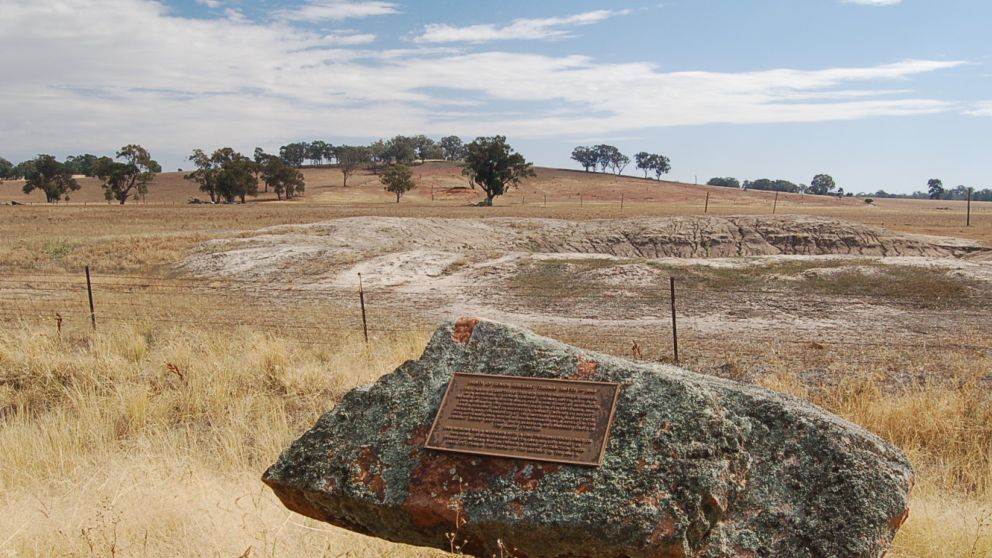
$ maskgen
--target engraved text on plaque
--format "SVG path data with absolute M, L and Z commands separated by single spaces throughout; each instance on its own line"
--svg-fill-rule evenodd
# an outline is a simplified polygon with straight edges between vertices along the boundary
M 450 382 L 426 444 L 428 449 L 496 456 L 513 457 L 591 466 L 601 465 L 620 387 L 617 383 L 594 382 L 455 373 Z

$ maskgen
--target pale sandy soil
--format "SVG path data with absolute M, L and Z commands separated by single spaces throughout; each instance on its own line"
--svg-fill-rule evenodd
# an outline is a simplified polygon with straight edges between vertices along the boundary
M 691 283 L 680 283 L 683 332 L 691 336 L 753 336 L 756 331 L 771 338 L 836 340 L 843 339 L 937 332 L 951 336 L 968 320 L 970 328 L 992 319 L 983 313 L 969 313 L 972 303 L 959 312 L 936 311 L 906 300 L 874 297 L 857 292 L 808 294 L 801 290 L 809 283 L 854 274 L 866 281 L 883 281 L 881 273 L 910 267 L 931 270 L 938 279 L 961 279 L 976 284 L 992 284 L 992 263 L 982 258 L 987 252 L 973 241 L 899 233 L 849 222 L 802 216 L 798 217 L 689 217 L 586 221 L 543 219 L 457 219 L 369 217 L 337 219 L 313 224 L 271 227 L 243 237 L 206 242 L 182 263 L 182 272 L 205 278 L 230 278 L 258 285 L 292 283 L 298 289 L 347 299 L 359 288 L 359 273 L 370 304 L 399 325 L 412 318 L 443 319 L 456 315 L 474 315 L 531 326 L 582 328 L 605 332 L 653 331 L 669 328 L 668 278 L 709 268 L 720 271 L 730 283 L 718 289 L 700 289 Z M 732 285 L 736 273 L 767 272 L 772 286 Z

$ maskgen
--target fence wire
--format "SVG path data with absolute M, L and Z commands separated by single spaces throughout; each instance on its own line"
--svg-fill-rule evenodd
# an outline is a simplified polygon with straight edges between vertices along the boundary
M 28 272 L 0 277 L 0 321 L 9 325 L 18 322 L 68 322 L 80 327 L 95 317 L 96 323 L 151 324 L 205 328 L 247 328 L 286 334 L 303 344 L 331 344 L 335 336 L 364 333 L 357 276 L 354 286 L 300 285 L 275 285 L 263 281 L 235 278 L 169 277 L 126 274 L 92 274 L 95 316 L 90 316 L 86 276 L 50 272 Z M 901 297 L 858 293 L 812 294 L 773 288 L 713 288 L 679 280 L 676 291 L 676 317 L 681 323 L 704 305 L 747 313 L 755 307 L 771 305 L 787 319 L 790 311 L 809 313 L 842 304 L 851 310 L 855 305 L 889 307 L 915 322 L 912 340 L 903 336 L 872 339 L 873 332 L 836 339 L 824 335 L 805 335 L 798 329 L 788 336 L 751 333 L 738 339 L 723 340 L 692 330 L 692 322 L 682 325 L 678 341 L 688 349 L 717 351 L 731 341 L 746 341 L 747 347 L 736 346 L 735 351 L 766 354 L 783 346 L 830 350 L 893 348 L 936 351 L 967 351 L 992 355 L 992 318 L 987 295 L 968 293 L 945 299 L 915 292 Z M 638 345 L 662 356 L 671 342 L 671 295 L 666 282 L 654 288 L 619 288 L 606 293 L 537 285 L 508 285 L 473 295 L 500 310 L 516 305 L 541 309 L 543 305 L 568 305 L 571 315 L 549 313 L 547 318 L 563 318 L 566 324 L 541 323 L 534 328 L 559 333 L 566 338 L 608 343 L 621 352 Z M 375 286 L 374 276 L 362 291 L 365 298 L 367 330 L 372 335 L 420 334 L 429 329 L 436 313 L 422 307 L 431 305 L 431 297 L 445 297 L 446 291 L 417 291 L 395 286 Z M 615 314 L 591 318 L 575 317 L 574 307 L 584 300 L 602 304 Z M 973 332 L 965 339 L 957 331 L 937 331 L 932 322 L 937 317 Z M 422 296 L 427 301 L 410 302 Z

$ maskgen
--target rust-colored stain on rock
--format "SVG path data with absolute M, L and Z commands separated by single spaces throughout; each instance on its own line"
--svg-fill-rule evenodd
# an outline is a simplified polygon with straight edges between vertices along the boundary
M 908 518 L 911 510 L 907 507 L 902 513 L 896 516 L 891 519 L 888 525 L 890 529 L 899 529 L 905 522 Z
M 637 506 L 647 506 L 657 508 L 659 508 L 663 502 L 669 498 L 669 494 L 660 492 L 656 493 L 651 493 L 638 496 L 631 500 L 631 503 Z
M 669 542 L 676 536 L 678 525 L 673 517 L 669 515 L 659 522 L 654 530 L 650 535 L 650 539 L 654 544 Z
M 407 444 L 410 449 L 409 455 L 414 460 L 423 449 L 428 437 L 430 430 L 430 425 L 424 425 L 413 430 L 407 443 Z
M 519 465 L 515 460 L 500 458 L 479 459 L 471 456 L 433 452 L 424 452 L 414 470 L 410 480 L 410 490 L 402 506 L 414 524 L 422 528 L 430 528 L 455 525 L 459 512 L 460 496 L 466 492 L 477 492 L 491 489 L 491 482 L 495 479 L 504 476 Z
M 453 333 L 453 339 L 456 343 L 463 344 L 467 344 L 470 340 L 475 327 L 479 322 L 479 318 L 469 318 L 461 318 L 456 322 Z
M 580 483 L 575 490 L 575 494 L 580 495 L 593 491 L 593 485 L 589 482 L 585 481 Z
M 370 447 L 360 449 L 356 464 L 360 471 L 353 477 L 352 482 L 365 485 L 372 493 L 374 493 L 379 501 L 383 501 L 385 496 L 385 483 L 381 475 L 382 464 L 375 449 Z
M 584 356 L 580 356 L 575 373 L 571 379 L 578 380 L 588 380 L 595 376 L 599 365 L 599 363 L 593 360 L 587 360 Z
M 559 466 L 555 464 L 545 464 L 541 465 L 535 465 L 531 467 L 523 467 L 514 477 L 514 481 L 525 491 L 531 491 L 535 489 L 539 486 L 541 480 L 548 474 L 552 474 L 559 470 Z

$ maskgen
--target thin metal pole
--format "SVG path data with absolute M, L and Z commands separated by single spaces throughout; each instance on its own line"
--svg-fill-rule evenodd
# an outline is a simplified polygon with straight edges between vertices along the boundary
M 704 214 L 708 213 L 708 206 L 710 194 L 707 191 L 706 195 L 704 209 Z
M 775 195 L 773 206 L 773 216 L 776 212 L 777 208 L 778 195 L 778 192 L 776 192 Z
M 677 326 L 676 311 L 676 302 L 675 279 L 674 277 L 670 277 L 670 290 L 671 310 L 673 345 L 674 362 L 677 364 L 679 363 Z
M 970 228 L 971 205 L 972 193 L 973 189 L 968 187 L 967 202 L 967 209 L 966 226 Z
M 620 211 L 622 212 L 624 205 L 624 193 L 621 193 L 620 202 Z
M 360 283 L 360 288 L 359 292 L 362 317 L 363 330 L 364 338 L 367 345 L 369 341 L 367 323 L 365 303 L 363 285 L 361 274 L 360 272 L 358 275 Z
M 92 327 L 94 331 L 96 330 L 95 309 L 90 270 L 89 266 L 85 266 L 85 272 L 86 278 L 91 320 Z

